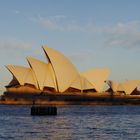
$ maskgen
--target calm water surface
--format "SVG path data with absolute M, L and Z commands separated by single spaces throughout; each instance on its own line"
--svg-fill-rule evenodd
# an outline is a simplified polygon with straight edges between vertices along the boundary
M 58 116 L 30 116 L 30 106 L 16 106 L 0 105 L 0 140 L 47 140 L 104 140 L 131 140 L 135 140 L 140 139 L 140 106 L 66 106 L 58 107 Z

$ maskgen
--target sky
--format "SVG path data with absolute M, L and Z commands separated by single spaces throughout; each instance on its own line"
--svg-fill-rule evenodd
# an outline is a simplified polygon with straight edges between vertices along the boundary
M 6 65 L 11 64 L 25 66 L 29 67 L 25 57 L 31 56 L 41 60 L 47 62 L 41 46 L 46 44 L 51 47 L 61 52 L 70 59 L 77 69 L 81 72 L 94 68 L 108 67 L 111 71 L 109 77 L 110 80 L 121 82 L 128 80 L 133 80 L 140 79 L 140 25 L 140 0 L 23 0 L 1 0 L 0 3 L 0 90 L 5 90 L 4 86 L 8 84 L 12 78 L 11 74 L 5 67 Z

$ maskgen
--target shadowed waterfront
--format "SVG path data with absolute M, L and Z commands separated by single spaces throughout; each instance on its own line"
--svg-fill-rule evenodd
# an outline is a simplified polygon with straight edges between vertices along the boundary
M 4 95 L 1 96 L 0 104 L 15 105 L 34 105 L 32 104 L 41 105 L 140 105 L 140 96 L 138 95 L 120 95 L 116 93 L 113 95 L 108 92 L 100 93 L 95 93 L 91 92 L 84 94 L 86 93 L 51 93 L 41 94 L 29 93 L 11 93 L 5 92 Z
M 125 139 L 138 139 L 140 136 L 139 129 L 140 131 L 140 111 L 139 106 L 80 106 L 82 105 L 76 106 L 58 106 L 58 116 L 30 116 L 30 106 L 16 106 L 0 105 L 0 138 L 5 140 L 10 139 L 21 139 L 26 140 L 24 139 L 33 140 L 46 140 L 44 139 L 53 140 L 57 140 L 61 139 L 66 140 L 75 140 L 79 139 L 84 140 L 90 140 L 94 139 L 101 140 L 116 139 L 116 140 L 120 139 L 124 140 Z

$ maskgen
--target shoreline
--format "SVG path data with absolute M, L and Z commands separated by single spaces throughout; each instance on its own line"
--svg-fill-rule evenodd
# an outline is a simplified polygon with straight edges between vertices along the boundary
M 89 93 L 85 94 L 67 93 L 59 93 L 53 94 L 55 93 L 39 94 L 34 94 L 24 93 L 26 94 L 20 93 L 9 93 L 5 92 L 2 96 L 0 101 L 0 105 L 140 105 L 140 95 L 112 95 L 108 93 Z

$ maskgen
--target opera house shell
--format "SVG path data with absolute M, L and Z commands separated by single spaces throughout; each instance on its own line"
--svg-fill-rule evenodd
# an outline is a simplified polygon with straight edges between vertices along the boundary
M 130 80 L 120 83 L 113 81 L 107 81 L 108 84 L 113 92 L 115 93 L 119 92 L 117 93 L 124 93 L 125 95 L 129 95 L 133 94 L 134 91 L 136 91 L 137 87 L 140 86 L 140 80 Z
M 73 93 L 82 92 L 80 93 L 89 92 L 104 92 L 105 80 L 106 82 L 110 72 L 111 71 L 107 68 L 99 68 L 93 69 L 80 73 L 78 71 L 68 58 L 58 51 L 54 49 L 47 46 L 42 46 L 43 50 L 46 56 L 47 61 L 45 62 L 39 60 L 31 57 L 27 57 L 27 60 L 29 65 L 28 69 L 27 67 L 12 65 L 7 65 L 6 68 L 10 71 L 13 76 L 13 78 L 11 82 L 10 82 L 8 86 L 6 86 L 7 92 L 22 93 L 38 93 L 36 94 L 45 93 L 62 93 L 75 92 Z

